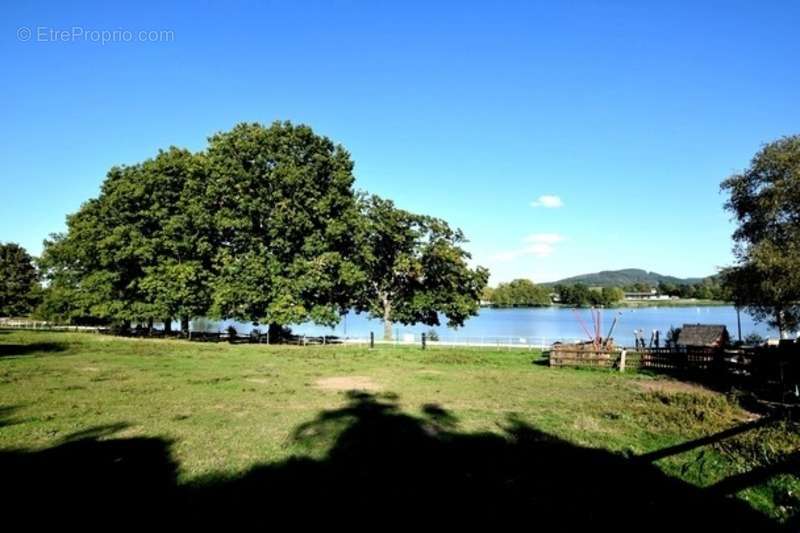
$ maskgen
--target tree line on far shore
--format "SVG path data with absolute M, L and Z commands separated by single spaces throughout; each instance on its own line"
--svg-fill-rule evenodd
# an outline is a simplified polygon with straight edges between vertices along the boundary
M 626 293 L 638 293 L 669 296 L 676 298 L 721 301 L 731 301 L 730 294 L 717 277 L 712 277 L 697 283 L 685 284 L 659 283 L 656 287 L 642 282 L 620 287 L 590 287 L 583 283 L 565 284 L 538 284 L 526 279 L 516 279 L 510 282 L 499 284 L 495 287 L 488 287 L 483 291 L 482 298 L 483 303 L 496 307 L 544 307 L 559 303 L 563 305 L 582 307 L 595 306 L 612 306 L 624 300 Z
M 0 314 L 21 314 L 34 307 L 38 317 L 62 322 L 112 324 L 121 329 L 162 322 L 168 330 L 173 320 L 179 320 L 184 332 L 194 317 L 230 318 L 269 326 L 270 335 L 286 334 L 285 326 L 309 321 L 333 326 L 350 308 L 384 320 L 386 335 L 391 336 L 393 322 L 438 325 L 441 315 L 454 327 L 478 312 L 479 298 L 488 278 L 487 269 L 468 266 L 470 255 L 462 248 L 466 236 L 440 219 L 399 209 L 392 201 L 353 190 L 353 163 L 347 150 L 303 125 L 277 121 L 269 126 L 246 122 L 211 137 L 206 150 L 196 153 L 174 146 L 141 163 L 111 168 L 98 195 L 67 217 L 67 232 L 52 235 L 46 242 L 37 273 L 44 285 L 36 299 L 25 296 L 28 304 L 2 307 Z

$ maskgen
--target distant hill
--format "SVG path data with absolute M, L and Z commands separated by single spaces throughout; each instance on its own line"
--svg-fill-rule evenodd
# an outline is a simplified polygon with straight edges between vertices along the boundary
M 660 282 L 676 284 L 692 284 L 701 282 L 704 278 L 681 278 L 659 274 L 654 272 L 649 272 L 645 270 L 632 268 L 612 271 L 604 271 L 565 278 L 556 282 L 546 283 L 548 285 L 581 283 L 591 287 L 627 286 L 636 283 L 645 283 L 656 287 Z

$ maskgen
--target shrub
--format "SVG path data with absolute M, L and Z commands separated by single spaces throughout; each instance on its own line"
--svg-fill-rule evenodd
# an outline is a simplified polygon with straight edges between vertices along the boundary
M 764 343 L 764 338 L 760 335 L 756 333 L 749 333 L 744 339 L 744 344 L 756 346 Z

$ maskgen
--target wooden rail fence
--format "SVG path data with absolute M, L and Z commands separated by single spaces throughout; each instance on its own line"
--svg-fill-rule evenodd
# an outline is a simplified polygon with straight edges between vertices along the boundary
M 788 343 L 779 347 L 749 347 L 726 349 L 694 347 L 652 348 L 637 351 L 620 349 L 608 350 L 596 350 L 590 345 L 568 345 L 554 346 L 549 353 L 549 364 L 553 367 L 580 367 L 611 368 L 621 370 L 640 370 L 684 376 L 701 381 L 710 381 L 775 392 L 783 400 L 793 397 L 793 401 L 800 401 L 800 344 Z
M 575 346 L 563 345 L 554 347 L 549 354 L 549 365 L 552 367 L 581 367 L 604 368 L 612 368 L 620 364 L 621 355 L 621 351 L 617 350 L 592 349 L 586 348 L 581 345 Z
M 559 346 L 553 348 L 549 354 L 550 366 L 558 367 L 563 366 L 610 367 L 617 368 L 621 366 L 624 352 L 624 368 L 635 369 L 677 371 L 721 372 L 737 373 L 746 372 L 753 362 L 753 352 L 746 350 L 725 350 L 710 348 L 649 348 L 642 350 L 608 349 L 598 349 L 576 348 L 572 346 Z

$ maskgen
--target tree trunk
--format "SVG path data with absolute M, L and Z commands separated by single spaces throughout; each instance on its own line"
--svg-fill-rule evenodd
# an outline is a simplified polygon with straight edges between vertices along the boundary
M 285 334 L 284 328 L 280 325 L 276 323 L 270 323 L 268 327 L 268 342 L 277 344 L 285 340 L 284 338 Z
M 775 313 L 777 329 L 779 330 L 779 335 L 780 339 L 788 339 L 789 337 L 788 332 L 785 327 L 785 312 L 783 308 L 779 309 L 776 309 Z
M 386 298 L 383 299 L 384 314 L 383 318 L 384 326 L 384 341 L 391 341 L 393 336 L 392 333 L 392 327 L 393 325 L 391 319 L 391 301 Z
M 188 337 L 189 335 L 190 323 L 190 318 L 185 316 L 181 318 L 181 331 L 184 336 Z
M 169 318 L 165 318 L 163 322 L 164 322 L 164 331 L 165 335 L 171 334 L 172 332 L 172 319 L 171 317 Z
M 154 323 L 154 319 L 153 318 L 149 318 L 147 323 L 148 335 L 152 335 Z

